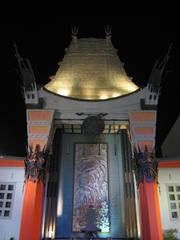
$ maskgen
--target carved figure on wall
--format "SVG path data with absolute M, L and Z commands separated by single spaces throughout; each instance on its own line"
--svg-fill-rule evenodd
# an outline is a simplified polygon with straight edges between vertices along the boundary
M 97 236 L 97 232 L 99 232 L 102 230 L 96 226 L 96 212 L 93 206 L 94 205 L 89 205 L 89 207 L 87 211 L 87 223 L 86 227 L 82 229 L 82 232 L 85 232 L 87 237 L 91 239 L 96 238 Z

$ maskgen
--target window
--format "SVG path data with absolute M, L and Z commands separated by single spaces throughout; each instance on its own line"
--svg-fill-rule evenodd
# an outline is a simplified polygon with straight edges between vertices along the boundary
M 7 218 L 11 217 L 12 213 L 12 209 L 14 196 L 15 192 L 15 184 L 13 183 L 1 183 L 0 181 L 0 218 Z
M 179 185 L 175 184 L 173 185 L 171 185 L 167 186 L 168 194 L 169 207 L 170 213 L 170 218 L 173 220 L 180 220 L 180 183 Z

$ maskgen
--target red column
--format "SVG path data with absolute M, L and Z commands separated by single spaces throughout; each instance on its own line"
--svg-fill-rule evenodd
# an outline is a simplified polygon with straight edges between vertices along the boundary
M 41 225 L 43 209 L 43 201 L 44 189 L 44 185 L 41 181 L 37 182 L 33 182 L 29 180 L 28 179 L 25 186 L 24 201 L 22 213 L 21 223 L 20 236 L 20 240 L 40 240 L 41 232 Z
M 147 217 L 148 215 L 147 206 L 147 202 L 146 195 L 144 189 L 144 185 L 141 183 L 140 182 L 139 189 L 139 193 L 140 209 L 141 225 L 141 233 L 142 239 L 146 239 L 145 236 L 146 238 L 147 236 L 147 240 L 149 239 L 148 236 L 150 236 L 150 231 L 149 227 L 146 226 L 149 226 L 149 218 Z
M 155 144 L 156 120 L 156 111 L 152 110 L 153 111 L 142 111 L 134 112 L 130 113 L 130 126 L 132 141 L 132 147 L 136 149 L 136 162 L 138 170 L 138 180 L 140 210 L 141 228 L 141 234 L 143 240 L 163 240 L 163 233 L 162 228 L 160 211 L 156 180 L 154 175 L 154 181 L 152 178 L 150 182 L 145 181 L 148 174 L 145 170 L 150 165 L 146 165 L 150 159 L 151 164 L 154 159 L 150 156 L 153 151 Z M 147 159 L 147 154 L 149 155 Z
M 157 189 L 157 185 L 155 182 L 147 183 L 144 179 L 144 183 L 140 183 L 139 189 L 140 199 L 141 223 L 141 227 L 142 239 L 145 240 L 161 240 L 163 239 L 163 235 L 161 219 L 159 202 Z
M 44 186 L 43 179 L 40 178 L 34 179 L 30 176 L 26 176 L 26 181 L 25 186 L 23 206 L 22 212 L 20 234 L 20 240 L 40 240 L 41 238 L 42 220 L 43 212 Z M 27 109 L 27 124 L 28 142 L 29 146 L 32 146 L 32 151 L 34 155 L 29 156 L 27 153 L 28 162 L 33 163 L 33 159 L 37 160 L 38 156 L 36 153 L 36 148 L 39 144 L 39 151 L 43 151 L 44 147 L 48 149 L 48 145 L 50 145 L 52 141 L 49 136 L 52 135 L 52 125 L 54 110 L 34 109 Z M 42 156 L 40 158 L 42 161 Z

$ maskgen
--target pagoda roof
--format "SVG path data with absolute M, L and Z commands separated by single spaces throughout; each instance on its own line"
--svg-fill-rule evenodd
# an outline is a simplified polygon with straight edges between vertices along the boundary
M 122 96 L 134 92 L 139 88 L 131 81 L 131 78 L 127 76 L 123 66 L 124 65 L 120 60 L 117 54 L 117 51 L 112 44 L 110 38 L 99 39 L 95 38 L 81 38 L 73 37 L 69 47 L 66 51 L 63 60 L 59 64 L 59 68 L 54 76 L 50 77 L 51 81 L 44 87 L 51 92 L 59 95 L 68 97 L 76 99 L 87 100 L 101 100 L 114 98 Z

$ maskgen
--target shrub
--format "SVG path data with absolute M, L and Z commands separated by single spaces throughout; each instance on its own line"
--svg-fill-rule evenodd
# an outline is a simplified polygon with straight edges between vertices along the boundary
M 166 240 L 178 240 L 177 235 L 177 229 L 166 229 L 168 230 L 164 230 L 163 239 Z

